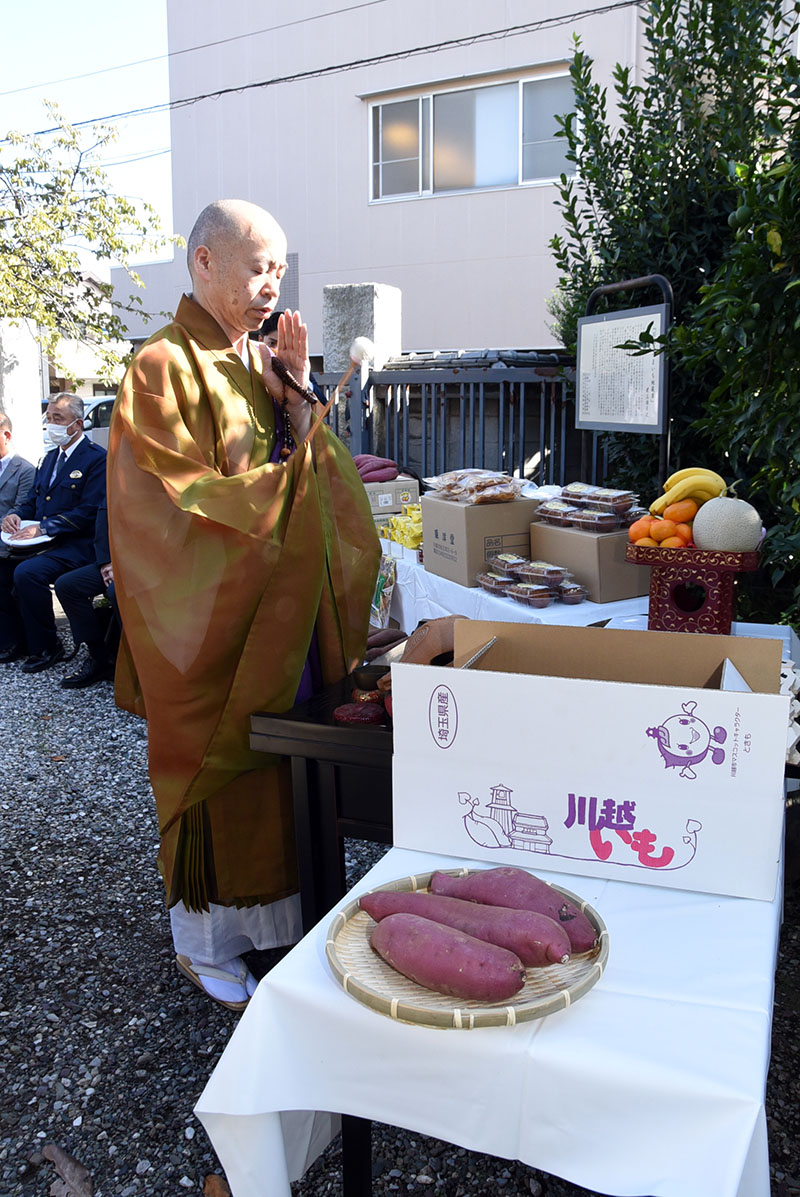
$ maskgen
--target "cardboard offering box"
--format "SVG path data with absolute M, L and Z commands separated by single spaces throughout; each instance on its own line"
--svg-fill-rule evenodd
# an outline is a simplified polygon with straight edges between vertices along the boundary
M 383 482 L 368 482 L 364 484 L 373 514 L 379 516 L 400 513 L 406 504 L 419 502 L 419 483 L 415 478 L 399 475 L 395 480 Z
M 730 552 L 703 550 L 692 548 L 658 548 L 628 544 L 626 552 L 627 560 L 639 566 L 651 567 L 649 593 L 648 628 L 655 630 L 729 635 L 734 615 L 734 581 L 736 573 L 755 570 L 759 563 L 759 552 Z
M 503 552 L 513 552 L 526 556 L 529 550 L 529 527 L 537 500 L 518 498 L 509 502 L 468 504 L 437 498 L 425 493 L 421 500 L 423 528 L 424 566 L 427 571 L 468 587 L 476 586 L 476 575 L 482 570 L 487 559 Z
M 538 520 L 530 526 L 530 554 L 533 559 L 540 559 L 564 566 L 572 573 L 576 581 L 585 587 L 590 601 L 602 603 L 642 596 L 648 594 L 651 578 L 647 568 L 630 566 L 626 557 L 626 547 L 630 544 L 626 530 L 599 534 L 568 527 L 562 528 Z
M 594 628 L 581 628 L 459 620 L 455 626 L 455 659 L 453 668 L 396 664 L 392 668 L 394 723 L 393 789 L 394 845 L 491 863 L 765 900 L 774 898 L 780 859 L 784 808 L 783 779 L 789 698 L 779 694 L 782 643 L 777 640 Z M 472 670 L 456 668 L 494 635 L 498 641 Z

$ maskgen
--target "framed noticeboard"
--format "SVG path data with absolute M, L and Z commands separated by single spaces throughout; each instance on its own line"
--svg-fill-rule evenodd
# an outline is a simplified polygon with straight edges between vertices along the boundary
M 653 352 L 635 354 L 616 347 L 623 343 L 637 340 L 648 328 L 654 338 L 662 335 L 667 327 L 668 315 L 667 305 L 663 304 L 583 317 L 578 320 L 576 429 L 622 431 L 661 435 L 665 430 L 666 354 Z

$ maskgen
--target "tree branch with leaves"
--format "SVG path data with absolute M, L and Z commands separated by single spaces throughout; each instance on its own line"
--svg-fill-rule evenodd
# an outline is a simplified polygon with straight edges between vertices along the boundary
M 793 50 L 800 4 L 795 0 L 650 0 L 641 14 L 646 59 L 638 81 L 628 66 L 616 65 L 613 74 L 613 111 L 607 90 L 594 81 L 592 60 L 576 41 L 571 68 L 576 110 L 558 120 L 575 173 L 561 176 L 559 191 L 564 230 L 550 242 L 559 272 L 559 288 L 551 304 L 556 333 L 566 347 L 575 349 L 578 319 L 585 314 L 587 298 L 597 286 L 656 273 L 664 275 L 673 286 L 675 328 L 691 323 L 702 290 L 725 260 L 736 235 L 727 218 L 739 202 L 736 182 L 725 166 L 730 159 L 752 169 L 771 139 L 770 122 L 782 86 L 784 65 Z M 672 360 L 672 442 L 674 462 L 711 451 L 696 423 L 721 376 L 716 361 L 697 358 L 690 364 L 679 357 Z M 645 492 L 656 482 L 658 453 L 653 441 L 618 435 L 610 440 L 615 479 Z M 606 301 L 613 309 L 634 306 L 630 295 L 623 293 Z
M 130 262 L 181 239 L 163 233 L 156 212 L 146 203 L 137 207 L 130 199 L 115 194 L 97 160 L 101 152 L 117 138 L 113 127 L 98 125 L 80 133 L 65 120 L 54 105 L 46 105 L 56 131 L 41 135 L 10 133 L 0 145 L 0 315 L 14 323 L 28 321 L 47 356 L 58 364 L 60 341 L 75 340 L 90 345 L 98 360 L 104 381 L 110 382 L 126 358 L 119 343 L 125 340 L 123 313 L 135 311 L 141 318 L 150 319 L 138 295 L 123 304 L 114 299 L 111 284 L 92 276 L 86 265 L 86 254 L 126 269 L 133 283 L 143 286 Z

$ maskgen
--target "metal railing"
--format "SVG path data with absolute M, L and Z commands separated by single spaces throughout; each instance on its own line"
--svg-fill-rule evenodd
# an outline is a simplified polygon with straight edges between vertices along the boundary
M 390 458 L 422 478 L 456 468 L 477 467 L 503 471 L 542 484 L 561 484 L 581 477 L 582 434 L 574 428 L 574 369 L 563 362 L 557 365 L 435 365 L 393 366 L 367 374 L 363 387 L 355 385 L 342 394 L 327 420 L 353 453 L 370 452 Z M 605 465 L 602 443 L 594 436 L 591 451 L 591 481 L 602 479 Z M 317 380 L 329 395 L 338 380 L 334 375 L 317 375 Z

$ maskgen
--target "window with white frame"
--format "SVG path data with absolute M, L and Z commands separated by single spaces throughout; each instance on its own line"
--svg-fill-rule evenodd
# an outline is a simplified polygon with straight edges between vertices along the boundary
M 556 114 L 564 115 L 575 109 L 572 83 L 568 73 L 421 95 L 411 98 L 374 103 L 371 112 L 372 200 L 517 185 L 553 179 L 574 169 L 566 159 L 566 142 L 557 136 Z

